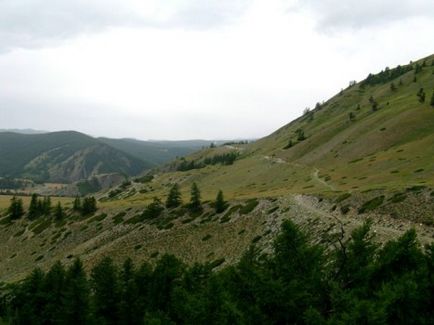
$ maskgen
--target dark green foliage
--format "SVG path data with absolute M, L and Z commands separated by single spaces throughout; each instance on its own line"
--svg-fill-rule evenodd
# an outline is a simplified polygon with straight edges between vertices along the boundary
M 293 145 L 292 139 L 291 138 L 288 142 L 288 143 L 284 148 L 284 149 L 288 149 L 292 147 Z
M 256 199 L 251 199 L 247 201 L 245 205 L 241 207 L 239 211 L 240 215 L 243 215 L 251 213 L 257 206 L 259 203 L 260 202 Z
M 431 97 L 430 104 L 430 105 L 434 107 L 434 90 L 433 93 Z
M 174 184 L 171 188 L 168 195 L 166 202 L 166 207 L 169 208 L 175 208 L 181 205 L 182 203 L 181 195 L 178 184 Z
M 223 193 L 222 190 L 219 190 L 219 191 L 216 198 L 215 205 L 215 209 L 216 213 L 221 213 L 225 211 L 227 207 L 227 203 L 224 199 Z
M 192 184 L 191 191 L 191 196 L 189 206 L 190 211 L 193 212 L 198 212 L 202 211 L 202 207 L 200 190 L 199 189 L 196 183 L 195 182 Z
M 177 167 L 177 171 L 186 171 L 194 169 L 200 169 L 205 167 L 208 165 L 214 165 L 218 164 L 225 165 L 232 165 L 239 156 L 239 153 L 235 152 L 228 153 L 220 154 L 212 157 L 208 157 L 200 161 L 193 161 L 195 160 L 188 161 L 184 159 L 186 158 L 181 158 L 181 163 Z
M 63 290 L 63 300 L 64 308 L 62 314 L 62 322 L 65 324 L 88 324 L 90 320 L 90 303 L 89 294 L 90 296 L 89 284 L 82 264 L 80 260 L 75 260 L 66 273 L 64 289 Z
M 96 200 L 93 196 L 91 196 L 83 199 L 83 202 L 81 207 L 80 212 L 83 216 L 86 216 L 91 215 L 97 211 L 97 207 Z
M 306 137 L 303 129 L 298 129 L 295 131 L 297 138 L 298 141 L 302 141 L 306 139 Z
M 394 83 L 393 81 L 390 85 L 391 92 L 392 91 L 396 91 L 396 89 L 397 89 L 395 84 Z
M 81 200 L 79 196 L 78 196 L 74 199 L 73 206 L 73 211 L 78 212 L 80 212 L 82 207 L 82 205 Z
M 310 238 L 297 226 L 289 221 L 284 221 L 280 235 L 275 240 L 272 255 L 262 256 L 255 246 L 250 247 L 236 265 L 224 266 L 225 258 L 219 258 L 207 264 L 196 264 L 188 268 L 176 258 L 169 255 L 162 256 L 153 267 L 145 263 L 137 269 L 129 259 L 119 268 L 108 258 L 104 259 L 94 267 L 89 282 L 78 259 L 67 271 L 57 262 L 46 275 L 42 270 L 34 270 L 23 282 L 10 287 L 8 299 L 3 300 L 0 317 L 15 324 L 263 324 L 432 324 L 434 320 L 434 245 L 427 246 L 424 251 L 417 242 L 415 230 L 410 230 L 399 238 L 380 246 L 373 240 L 369 222 L 354 230 L 348 240 L 338 238 L 334 249 L 330 250 L 318 244 L 312 244 Z
M 154 198 L 152 202 L 147 206 L 142 215 L 143 218 L 146 219 L 153 219 L 159 217 L 164 210 L 164 207 L 162 203 L 158 198 Z
M 371 105 L 372 111 L 374 111 L 374 112 L 378 110 L 378 105 L 377 101 L 372 97 L 374 96 L 370 96 L 369 101 L 369 102 Z
M 423 88 L 420 88 L 417 94 L 418 99 L 420 103 L 424 103 L 425 101 L 426 94 L 425 93 Z
M 117 324 L 119 320 L 119 303 L 118 298 L 120 291 L 117 270 L 110 258 L 105 258 L 91 271 L 91 285 L 93 293 L 93 310 L 94 316 L 98 324 Z
M 236 152 L 229 152 L 231 153 L 227 153 L 213 156 L 214 157 L 208 157 L 203 160 L 204 165 L 214 165 L 218 164 L 225 165 L 232 165 L 238 157 L 240 155 Z
M 396 68 L 392 69 L 387 68 L 379 73 L 377 74 L 369 74 L 367 78 L 360 84 L 364 85 L 368 85 L 373 86 L 379 84 L 384 84 L 395 79 L 412 70 L 413 69 L 412 65 L 408 65 L 402 66 L 398 65 Z
M 28 218 L 31 220 L 35 219 L 40 216 L 41 211 L 39 210 L 38 199 L 38 195 L 34 193 L 35 194 L 32 194 L 28 212 Z
M 9 216 L 11 220 L 19 219 L 20 218 L 24 215 L 24 211 L 22 199 L 17 197 L 13 196 L 9 207 L 7 211 L 7 213 Z
M 360 214 L 368 212 L 377 208 L 381 205 L 383 204 L 385 198 L 383 195 L 374 198 L 366 202 L 358 209 L 358 213 Z
M 61 220 L 65 217 L 65 214 L 62 206 L 60 202 L 58 202 L 58 205 L 57 203 L 54 213 L 54 217 L 55 215 L 56 220 L 60 221 Z
M 355 114 L 352 112 L 351 112 L 348 114 L 349 118 L 350 121 L 354 121 L 355 119 Z

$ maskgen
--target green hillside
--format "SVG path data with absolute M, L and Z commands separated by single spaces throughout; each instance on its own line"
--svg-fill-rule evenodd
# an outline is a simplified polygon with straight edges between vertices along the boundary
M 96 139 L 80 133 L 71 131 L 27 135 L 7 132 L 0 134 L 0 176 L 13 178 L 18 177 L 31 179 L 37 181 L 45 181 L 65 183 L 86 179 L 96 174 L 113 173 L 122 173 L 128 175 L 135 175 L 152 166 L 151 165 L 107 145 L 102 143 Z
M 241 198 L 275 196 L 293 193 L 330 193 L 342 191 L 360 192 L 375 189 L 394 191 L 414 185 L 434 186 L 434 122 L 434 107 L 431 103 L 434 90 L 434 55 L 410 64 L 389 69 L 343 90 L 325 103 L 317 104 L 315 108 L 272 134 L 249 145 L 236 145 L 207 149 L 186 157 L 187 164 L 202 167 L 179 172 L 179 166 L 186 163 L 180 160 L 171 164 L 170 173 L 162 171 L 156 173 L 158 179 L 153 186 L 156 192 L 165 190 L 165 184 L 176 182 L 187 186 L 194 180 L 203 186 L 205 197 L 212 198 L 216 189 L 222 188 L 231 198 Z M 224 152 L 238 153 L 237 159 L 232 165 L 212 164 L 200 164 L 207 158 L 218 156 Z M 418 94 L 421 88 L 426 97 L 422 103 Z

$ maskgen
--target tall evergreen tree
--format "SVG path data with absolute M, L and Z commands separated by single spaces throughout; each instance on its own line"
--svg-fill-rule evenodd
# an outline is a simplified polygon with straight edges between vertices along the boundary
M 78 212 L 80 212 L 82 207 L 81 200 L 79 196 L 76 196 L 73 203 L 73 211 Z
M 51 198 L 48 196 L 46 196 L 43 198 L 42 205 L 43 214 L 47 216 L 51 214 Z
M 43 317 L 46 324 L 60 324 L 62 321 L 62 315 L 64 307 L 64 300 L 65 278 L 66 274 L 65 270 L 63 266 L 60 262 L 54 264 L 46 275 L 43 284 L 43 289 L 45 296 L 45 300 L 44 313 Z
M 189 207 L 192 212 L 198 212 L 202 210 L 201 200 L 201 196 L 200 191 L 196 183 L 195 182 L 192 184 L 191 191 L 191 197 Z
M 96 199 L 92 196 L 90 197 L 88 197 L 84 198 L 81 210 L 82 215 L 89 215 L 95 213 L 97 210 Z
M 430 104 L 430 105 L 434 107 L 434 90 L 433 93 L 431 97 Z
M 181 195 L 178 184 L 174 184 L 170 190 L 166 201 L 166 207 L 169 208 L 174 208 L 179 206 L 182 204 Z
M 89 287 L 85 271 L 84 272 L 83 266 L 80 260 L 77 258 L 69 268 L 66 274 L 65 280 L 64 305 L 64 310 L 62 314 L 62 324 L 74 325 L 77 324 L 88 324 L 90 319 L 89 296 Z
M 93 308 L 95 319 L 98 324 L 117 324 L 119 319 L 119 286 L 117 270 L 110 258 L 105 258 L 92 270 L 91 277 L 91 281 L 94 295 L 93 296 Z
M 40 211 L 38 205 L 38 196 L 35 192 L 34 194 L 32 194 L 28 212 L 28 216 L 31 220 L 35 219 L 40 216 Z
M 219 191 L 216 198 L 215 205 L 215 209 L 216 213 L 220 213 L 224 211 L 226 211 L 225 210 L 227 206 L 226 201 L 225 203 L 224 198 L 222 190 L 219 190 Z
M 61 201 L 59 201 L 56 206 L 55 210 L 54 215 L 57 221 L 58 219 L 59 221 L 63 219 L 65 215 L 64 210 L 60 202 Z
M 134 265 L 131 259 L 129 257 L 124 263 L 119 277 L 120 291 L 119 316 L 119 323 L 121 324 L 128 325 L 141 324 L 142 320 L 141 313 L 143 313 L 143 309 L 142 311 L 139 304 L 139 293 L 135 276 L 135 272 Z
M 24 215 L 24 211 L 22 199 L 15 196 L 13 196 L 11 200 L 11 202 L 7 212 L 11 219 L 15 220 L 20 218 Z

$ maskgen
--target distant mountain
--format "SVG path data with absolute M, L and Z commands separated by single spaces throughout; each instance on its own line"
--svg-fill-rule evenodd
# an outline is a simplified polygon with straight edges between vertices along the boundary
M 41 134 L 21 134 L 9 132 L 0 133 L 0 177 L 15 177 L 28 178 L 35 181 L 67 183 L 87 179 L 93 176 L 102 174 L 117 173 L 133 176 L 139 174 L 143 171 L 152 167 L 153 165 L 108 145 L 99 140 L 78 132 L 69 131 Z
M 216 141 L 202 140 L 169 141 L 160 141 L 156 140 L 144 141 L 132 139 L 121 139 L 99 138 L 100 141 L 112 147 L 122 151 L 142 160 L 154 166 L 160 165 L 176 158 L 190 154 L 205 147 L 209 147 L 211 143 Z
M 0 131 L 1 133 L 8 132 L 23 134 L 39 134 L 50 133 L 47 131 L 38 130 L 30 129 L 0 129 Z

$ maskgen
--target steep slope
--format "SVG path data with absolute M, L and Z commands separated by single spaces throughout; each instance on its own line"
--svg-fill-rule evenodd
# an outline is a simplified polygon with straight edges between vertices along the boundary
M 157 173 L 158 181 L 152 186 L 156 191 L 165 189 L 164 184 L 178 182 L 188 187 L 193 180 L 201 184 L 206 198 L 212 198 L 219 187 L 231 198 L 241 198 L 283 195 L 289 193 L 322 193 L 344 191 L 363 191 L 382 188 L 392 192 L 414 185 L 434 186 L 434 180 L 434 108 L 431 104 L 434 88 L 433 55 L 408 65 L 393 69 L 388 69 L 342 91 L 331 99 L 270 135 L 252 144 L 227 146 L 223 149 L 239 153 L 238 159 L 230 166 L 208 165 L 203 168 L 184 171 L 175 171 L 182 161 L 174 162 L 170 173 Z M 185 161 L 198 163 L 216 155 L 220 155 L 221 148 L 208 149 L 187 157 Z M 422 88 L 426 99 L 421 103 L 418 94 Z
M 136 175 L 151 166 L 136 158 L 100 142 L 93 138 L 77 132 L 67 131 L 42 134 L 28 135 L 12 133 L 0 133 L 0 177 L 22 177 L 32 179 L 36 181 L 45 181 L 65 183 L 82 180 L 98 174 L 113 173 L 122 173 L 128 175 Z

